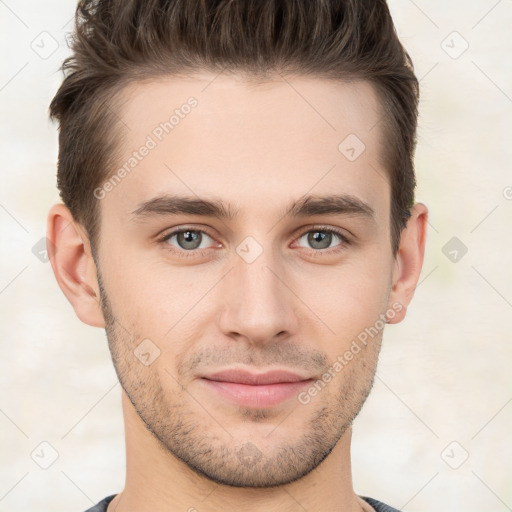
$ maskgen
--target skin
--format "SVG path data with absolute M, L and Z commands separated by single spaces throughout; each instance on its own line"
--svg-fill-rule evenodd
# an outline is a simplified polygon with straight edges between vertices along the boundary
M 113 360 L 121 385 L 126 438 L 127 468 L 125 489 L 110 503 L 109 512 L 182 510 L 219 511 L 373 510 L 353 492 L 350 458 L 351 426 L 372 387 L 382 338 L 382 329 L 337 373 L 331 367 L 361 333 L 386 315 L 390 324 L 403 320 L 422 269 L 428 209 L 420 202 L 413 207 L 396 256 L 392 254 L 390 231 L 390 189 L 382 155 L 384 138 L 379 121 L 380 107 L 372 86 L 365 82 L 344 83 L 301 77 L 276 79 L 255 85 L 235 76 L 205 74 L 133 84 L 123 90 L 117 113 L 124 124 L 120 167 L 156 127 L 193 95 L 199 104 L 122 180 L 100 200 L 101 222 L 99 242 L 93 254 L 86 232 L 64 205 L 53 206 L 48 217 L 48 238 L 55 247 L 50 259 L 58 282 L 82 322 L 106 329 Z M 287 369 L 316 380 L 329 370 L 334 377 L 306 404 L 295 396 L 271 407 L 242 407 L 210 390 L 200 376 L 233 366 L 255 373 L 277 368 Z M 141 204 L 164 193 L 222 200 L 239 214 L 232 219 L 186 214 L 133 215 Z M 373 208 L 373 217 L 357 214 L 323 214 L 296 218 L 282 216 L 291 202 L 305 195 L 345 194 L 356 198 Z M 337 148 L 346 135 L 355 133 L 367 148 L 355 161 L 349 161 Z M 181 227 L 202 231 L 200 249 L 190 249 L 178 235 L 162 242 L 162 237 Z M 248 235 L 257 242 L 263 252 L 249 264 L 236 250 Z M 159 356 L 148 365 L 143 364 L 133 353 L 144 339 L 151 339 L 150 352 Z M 333 234 L 324 248 L 313 236 L 321 226 L 341 230 L 349 242 Z

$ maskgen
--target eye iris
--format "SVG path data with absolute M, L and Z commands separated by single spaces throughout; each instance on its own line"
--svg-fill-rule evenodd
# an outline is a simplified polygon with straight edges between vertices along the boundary
M 201 240 L 201 233 L 194 231 L 184 231 L 177 234 L 177 241 L 181 248 L 186 249 L 195 249 L 200 246 Z
M 320 249 L 329 248 L 333 234 L 320 231 L 313 231 L 308 236 L 308 243 L 312 244 L 314 248 Z M 320 242 L 320 247 L 316 246 L 313 244 Z
M 202 237 L 201 232 L 197 231 L 188 230 L 177 233 L 176 236 L 178 244 L 182 249 L 196 249 L 201 245 Z M 332 233 L 324 231 L 313 231 L 308 234 L 308 241 L 315 249 L 324 249 L 330 247 L 332 240 Z

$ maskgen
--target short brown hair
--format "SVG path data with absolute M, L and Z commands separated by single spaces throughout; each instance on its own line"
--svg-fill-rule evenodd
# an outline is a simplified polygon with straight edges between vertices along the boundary
M 391 241 L 394 254 L 398 250 L 400 235 L 414 201 L 415 180 L 413 159 L 415 148 L 419 86 L 410 57 L 399 41 L 385 0 L 80 0 L 76 11 L 75 30 L 71 43 L 72 54 L 62 65 L 65 77 L 50 106 L 50 117 L 59 121 L 58 185 L 62 199 L 77 221 L 85 227 L 93 247 L 99 233 L 99 207 L 92 191 L 115 170 L 118 145 L 114 107 L 117 93 L 130 82 L 203 70 L 242 73 L 261 79 L 276 73 L 341 80 L 366 80 L 374 86 L 382 107 L 384 132 L 386 139 L 385 160 L 391 187 Z

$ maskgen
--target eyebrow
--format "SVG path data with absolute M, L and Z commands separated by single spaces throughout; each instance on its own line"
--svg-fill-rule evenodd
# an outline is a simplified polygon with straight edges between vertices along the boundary
M 140 204 L 132 213 L 134 220 L 157 216 L 182 215 L 194 215 L 206 217 L 216 217 L 224 220 L 233 220 L 238 216 L 239 210 L 219 199 L 212 200 L 189 196 L 169 195 L 165 194 L 148 200 Z M 375 213 L 372 207 L 354 195 L 342 195 L 336 194 L 326 196 L 308 195 L 294 201 L 283 211 L 282 218 L 306 217 L 318 215 L 340 215 L 365 217 L 371 220 L 375 220 Z

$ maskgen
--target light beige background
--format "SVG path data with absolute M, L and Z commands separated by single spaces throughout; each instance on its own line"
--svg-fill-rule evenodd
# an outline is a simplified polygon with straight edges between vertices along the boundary
M 512 509 L 512 449 L 510 438 L 512 419 L 512 279 L 511 275 L 512 163 L 511 117 L 512 111 L 512 1 L 391 0 L 390 4 L 400 37 L 412 55 L 422 88 L 417 159 L 418 197 L 431 211 L 428 245 L 421 282 L 404 324 L 387 327 L 374 391 L 355 423 L 353 446 L 355 491 L 384 501 L 407 512 L 500 512 Z M 1 65 L 0 70 L 0 98 L 2 112 L 0 219 L 1 239 L 0 308 L 1 313 L 0 402 L 0 511 L 83 511 L 107 495 L 120 491 L 124 481 L 124 445 L 119 386 L 111 363 L 104 332 L 81 324 L 55 283 L 49 264 L 32 252 L 44 235 L 47 210 L 58 198 L 55 186 L 57 132 L 47 119 L 47 107 L 60 82 L 59 64 L 69 52 L 64 39 L 74 12 L 74 1 L 26 1 L 0 0 Z M 442 249 L 454 236 L 467 247 L 467 253 L 452 263 Z

